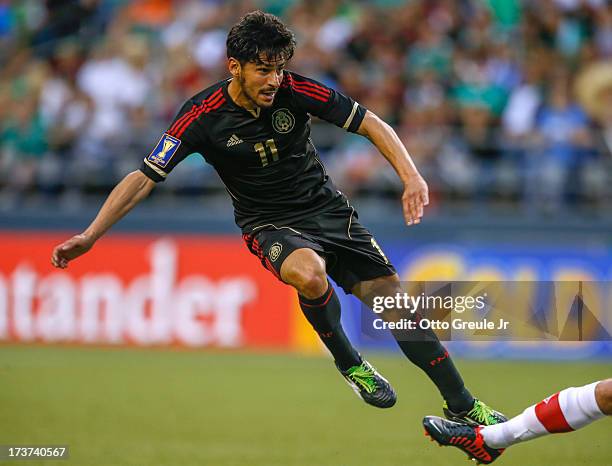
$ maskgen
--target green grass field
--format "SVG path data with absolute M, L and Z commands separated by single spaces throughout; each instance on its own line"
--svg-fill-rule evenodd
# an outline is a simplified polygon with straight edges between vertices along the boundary
M 12 464 L 122 465 L 288 466 L 292 465 L 439 466 L 468 464 L 463 454 L 455 449 L 437 447 L 423 436 L 420 421 L 425 414 L 440 414 L 441 403 L 436 391 L 423 374 L 400 357 L 373 355 L 369 358 L 398 390 L 398 404 L 391 410 L 380 410 L 367 406 L 355 396 L 326 358 L 270 354 L 120 349 L 0 346 L 0 444 L 69 444 L 71 460 L 38 462 L 20 461 Z M 548 363 L 459 361 L 459 365 L 472 391 L 497 408 L 511 415 L 559 389 L 612 376 L 610 364 Z M 612 465 L 612 422 L 606 419 L 577 433 L 553 436 L 511 448 L 496 464 L 530 466 Z

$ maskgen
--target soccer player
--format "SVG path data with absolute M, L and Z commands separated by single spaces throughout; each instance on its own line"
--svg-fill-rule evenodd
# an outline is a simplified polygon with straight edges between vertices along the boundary
M 393 129 L 358 103 L 321 83 L 284 69 L 294 52 L 295 37 L 277 17 L 256 10 L 244 16 L 230 31 L 227 38 L 228 69 L 231 77 L 205 89 L 186 102 L 155 148 L 144 160 L 140 169 L 129 174 L 116 186 L 89 227 L 54 249 L 51 260 L 55 267 L 66 268 L 69 261 L 87 252 L 108 229 L 150 193 L 156 183 L 163 181 L 177 164 L 192 153 L 198 153 L 217 170 L 232 199 L 236 220 L 248 248 L 276 278 L 295 288 L 304 314 L 334 358 L 337 368 L 360 397 L 368 404 L 382 408 L 392 407 L 397 400 L 393 388 L 351 345 L 340 323 L 340 305 L 336 292 L 328 280 L 328 274 L 347 292 L 370 304 L 373 295 L 381 293 L 392 296 L 401 290 L 397 273 L 369 231 L 359 223 L 355 209 L 329 178 L 310 137 L 310 116 L 313 115 L 347 130 L 367 137 L 394 167 L 405 186 L 401 204 L 407 224 L 418 224 L 428 203 L 428 188 Z M 409 334 L 394 334 L 404 354 L 429 376 L 444 398 L 444 412 L 450 418 L 478 424 L 492 424 L 505 420 L 503 416 L 472 396 L 465 386 L 448 353 L 431 331 L 416 330 Z
M 569 432 L 579 429 L 603 417 L 612 415 L 612 378 L 584 386 L 567 388 L 526 409 L 522 413 L 506 422 L 488 426 L 471 426 L 432 416 L 425 417 L 423 423 L 427 435 L 443 446 L 454 446 L 467 453 L 469 457 L 480 463 L 489 464 L 496 460 L 506 448 L 515 444 L 551 434 Z

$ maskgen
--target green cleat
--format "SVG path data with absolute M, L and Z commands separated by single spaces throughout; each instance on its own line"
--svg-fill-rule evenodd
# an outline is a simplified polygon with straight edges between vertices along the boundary
M 487 426 L 502 423 L 508 420 L 503 414 L 493 409 L 480 400 L 475 399 L 474 404 L 471 410 L 456 413 L 449 409 L 445 402 L 443 406 L 443 411 L 446 418 L 453 421 L 469 425 L 475 427 L 482 425 Z
M 397 397 L 395 392 L 387 380 L 379 374 L 371 364 L 363 360 L 361 365 L 352 367 L 346 371 L 340 371 L 347 382 L 353 389 L 357 395 L 370 405 L 381 408 L 388 408 L 393 406 L 396 402 Z

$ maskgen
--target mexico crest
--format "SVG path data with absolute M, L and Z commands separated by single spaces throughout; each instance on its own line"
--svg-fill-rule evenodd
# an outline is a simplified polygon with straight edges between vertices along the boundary
M 280 255 L 282 251 L 282 244 L 278 243 L 274 243 L 270 249 L 269 254 L 269 256 L 272 262 L 276 261 Z
M 287 108 L 282 108 L 275 111 L 272 115 L 272 124 L 275 131 L 279 133 L 286 133 L 290 132 L 293 128 L 295 124 L 295 118 Z

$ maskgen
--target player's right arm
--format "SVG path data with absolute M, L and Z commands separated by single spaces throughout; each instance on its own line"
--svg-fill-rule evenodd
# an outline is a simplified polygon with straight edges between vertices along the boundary
M 85 231 L 56 246 L 52 253 L 51 262 L 55 267 L 66 268 L 70 261 L 86 253 L 100 237 L 150 193 L 157 182 L 162 182 L 176 165 L 190 154 L 194 152 L 193 147 L 202 147 L 201 138 L 194 130 L 193 122 L 197 119 L 199 107 L 192 101 L 188 101 L 179 112 L 169 129 L 161 138 L 151 154 L 144 159 L 140 169 L 129 174 L 119 182 L 110 194 L 94 220 Z
M 149 195 L 156 183 L 139 170 L 130 173 L 117 184 L 106 200 L 95 219 L 83 233 L 76 235 L 53 249 L 51 261 L 54 266 L 60 268 L 67 268 L 68 262 L 87 252 L 101 236 L 137 204 Z

